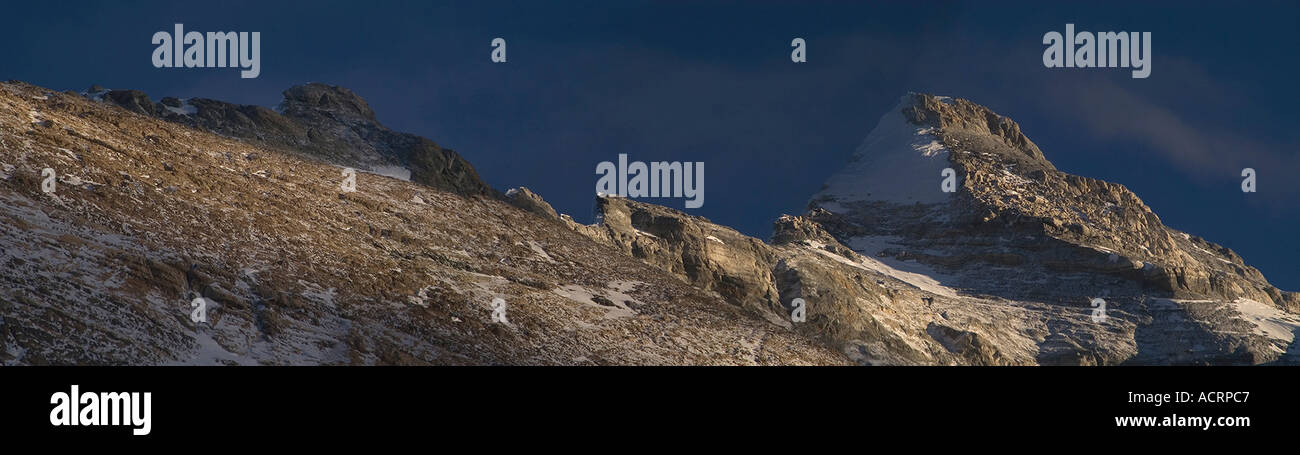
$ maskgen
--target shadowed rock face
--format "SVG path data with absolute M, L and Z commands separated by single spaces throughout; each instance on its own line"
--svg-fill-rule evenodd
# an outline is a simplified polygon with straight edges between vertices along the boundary
M 570 227 L 724 298 L 728 302 L 828 343 L 863 364 L 1248 364 L 1300 362 L 1294 336 L 1300 329 L 1296 294 L 1276 289 L 1230 250 L 1166 227 L 1137 196 L 1121 185 L 1059 172 L 1011 120 L 965 100 L 913 94 L 905 97 L 870 136 L 845 170 L 831 179 L 804 216 L 785 216 L 776 221 L 771 245 L 700 218 L 665 208 L 622 199 L 597 198 L 598 225 Z M 894 168 L 876 169 L 870 164 L 885 163 L 918 170 L 924 184 L 894 179 Z M 952 167 L 958 180 L 953 193 L 940 192 L 941 167 Z M 798 298 L 807 303 L 807 322 L 790 322 L 791 302 Z M 1092 298 L 1106 300 L 1106 319 L 1093 320 Z M 889 185 L 935 194 L 909 194 Z
M 809 206 L 828 209 L 815 216 L 835 237 L 864 255 L 882 256 L 926 266 L 943 284 L 966 293 L 1071 307 L 1104 297 L 1111 316 L 1136 323 L 1139 353 L 1130 360 L 1146 363 L 1231 361 L 1257 364 L 1288 355 L 1294 336 L 1262 330 L 1271 318 L 1288 319 L 1300 309 L 1297 294 L 1278 290 L 1231 250 L 1164 226 L 1150 208 L 1123 185 L 1058 172 L 1013 121 L 966 100 L 915 94 L 905 97 L 894 115 L 902 115 L 918 132 L 935 138 L 960 182 L 956 192 L 935 202 L 906 205 L 873 197 L 839 198 L 831 191 L 815 197 Z M 1143 336 L 1148 331 L 1167 333 L 1171 310 L 1185 323 L 1177 336 Z M 1055 347 L 1079 345 L 1086 352 L 1089 344 L 1067 334 Z M 939 173 L 933 174 L 928 191 L 940 192 Z M 1258 302 L 1271 314 L 1267 317 L 1251 313 Z M 1242 331 L 1240 321 L 1250 321 L 1245 336 L 1229 334 Z M 1203 302 L 1223 311 L 1206 311 L 1194 302 Z
M 346 88 L 317 83 L 293 86 L 284 92 L 284 98 L 276 110 L 250 105 L 236 105 L 216 100 L 197 98 L 183 101 L 166 97 L 163 102 L 153 103 L 145 93 L 133 90 L 88 91 L 87 95 L 122 107 L 130 111 L 274 147 L 314 156 L 339 165 L 379 171 L 391 168 L 409 168 L 411 181 L 463 194 L 495 194 L 469 163 L 452 150 L 443 148 L 427 138 L 393 131 L 379 123 L 367 102 Z
M 949 100 L 926 95 L 912 95 L 900 112 L 919 128 L 927 127 L 948 152 L 948 161 L 960 179 L 959 190 L 942 203 L 905 207 L 886 201 L 815 198 L 812 207 L 833 206 L 827 218 L 833 234 L 852 245 L 854 238 L 896 236 L 903 246 L 889 251 L 961 276 L 952 281 L 958 287 L 1000 296 L 1071 299 L 1094 295 L 1160 296 L 1184 299 L 1252 299 L 1291 311 L 1300 311 L 1295 293 L 1279 291 L 1231 250 L 1164 226 L 1151 210 L 1125 186 L 1057 171 L 1012 121 L 965 100 Z M 1059 277 L 1077 274 L 1090 278 L 1078 286 L 1061 286 Z M 937 174 L 931 191 L 939 191 Z

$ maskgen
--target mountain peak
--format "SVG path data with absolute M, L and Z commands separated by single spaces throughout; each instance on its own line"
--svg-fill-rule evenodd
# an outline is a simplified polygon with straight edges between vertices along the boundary
M 910 93 L 900 98 L 899 103 L 882 117 L 850 158 L 849 163 L 826 182 L 821 192 L 813 197 L 813 207 L 819 204 L 839 208 L 841 203 L 873 201 L 904 205 L 941 203 L 950 196 L 937 190 L 937 180 L 944 168 L 948 167 L 948 150 L 936 135 L 936 125 L 942 123 L 937 111 L 925 108 L 927 100 L 943 103 L 938 97 Z
M 1279 290 L 1229 249 L 1167 227 L 1138 196 L 1121 184 L 1059 172 L 1014 121 L 970 101 L 923 94 L 908 94 L 880 120 L 846 166 L 827 180 L 825 188 L 811 199 L 809 215 L 844 245 L 867 257 L 886 258 L 960 292 L 1069 306 L 1100 295 L 1113 305 L 1152 306 L 1153 298 L 1208 303 L 1232 309 L 1257 301 L 1285 311 L 1300 311 L 1300 295 Z M 1197 321 L 1204 326 L 1229 330 L 1232 320 L 1215 317 Z M 1148 349 L 1149 361 L 1166 362 L 1172 359 Z M 947 192 L 940 184 L 947 177 L 955 183 Z M 1271 357 L 1264 349 L 1259 356 Z
M 941 192 L 938 183 L 944 170 L 953 166 L 948 155 L 953 147 L 976 148 L 989 157 L 995 158 L 1018 174 L 1027 175 L 1032 172 L 1056 170 L 1035 144 L 1024 135 L 1016 122 L 987 108 L 964 99 L 918 93 L 908 93 L 900 98 L 899 103 L 883 116 L 852 156 L 847 166 L 828 179 L 822 191 L 813 198 L 814 204 L 829 205 L 859 201 L 873 201 L 904 205 L 941 203 L 949 200 L 950 194 Z
M 993 138 L 1000 141 L 1008 147 L 993 147 L 991 151 L 1000 154 L 1006 159 L 1019 164 L 1037 169 L 1055 169 L 1035 144 L 1023 134 L 1018 124 L 1010 118 L 1000 115 L 988 108 L 965 99 L 918 93 L 910 93 L 911 102 L 901 108 L 901 112 L 910 123 L 934 128 L 957 140 L 982 137 Z
M 350 118 L 377 123 L 375 114 L 366 101 L 347 88 L 314 82 L 309 84 L 296 85 L 283 92 L 284 99 L 278 109 L 284 114 L 291 116 L 301 116 L 314 111 L 321 111 L 330 113 L 343 118 Z

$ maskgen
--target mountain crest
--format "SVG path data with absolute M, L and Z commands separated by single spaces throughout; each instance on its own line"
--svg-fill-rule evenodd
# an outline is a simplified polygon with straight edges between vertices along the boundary
M 1012 160 L 1028 164 L 1035 168 L 1055 170 L 1054 166 L 1046 159 L 1040 149 L 1022 133 L 1019 125 L 1008 117 L 1002 116 L 985 107 L 966 100 L 926 94 L 911 93 L 912 102 L 902 108 L 902 113 L 911 123 L 935 128 L 956 140 L 985 136 L 1000 139 L 1019 154 L 1011 154 L 1006 157 Z
M 391 131 L 377 122 L 367 102 L 345 89 L 312 83 L 287 90 L 280 111 L 202 99 L 165 98 L 156 104 L 140 91 L 91 90 L 80 97 L 13 82 L 0 86 L 0 169 L 0 331 L 0 363 L 644 363 L 1075 364 L 1300 363 L 1300 298 L 1272 286 L 1230 249 L 1169 228 L 1124 185 L 1057 171 L 1013 121 L 969 101 L 911 94 L 886 114 L 804 214 L 779 217 L 769 243 L 673 209 L 622 198 L 596 197 L 597 224 L 581 226 L 523 187 L 500 199 L 456 196 L 491 192 L 461 157 L 425 138 Z M 414 182 L 363 175 L 364 191 L 344 192 L 338 187 L 338 166 L 405 166 Z M 187 304 L 197 296 L 212 301 L 210 325 L 189 324 Z M 511 302 L 509 324 L 494 323 L 488 315 L 496 298 Z M 43 190 L 45 167 L 57 172 L 58 191 Z M 953 192 L 942 191 L 939 181 L 949 168 L 958 182 Z
M 378 123 L 374 112 L 365 100 L 346 88 L 313 82 L 306 84 L 294 86 L 283 92 L 284 98 L 277 110 L 288 117 L 308 117 L 321 113 L 328 113 L 343 121 Z
M 347 166 L 465 194 L 498 194 L 480 178 L 470 163 L 455 152 L 417 135 L 392 131 L 377 121 L 375 113 L 364 99 L 346 88 L 317 83 L 293 86 L 282 93 L 284 97 L 276 110 L 254 105 L 238 105 L 216 100 L 197 98 L 188 99 L 166 98 L 156 104 L 145 93 L 135 90 L 107 90 L 97 86 L 81 94 L 88 98 L 113 104 L 132 112 L 269 146 L 316 157 L 337 165 Z

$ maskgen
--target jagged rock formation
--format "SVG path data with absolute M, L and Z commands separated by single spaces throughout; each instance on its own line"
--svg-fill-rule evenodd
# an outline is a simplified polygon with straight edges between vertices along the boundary
M 556 220 L 560 219 L 553 207 L 540 196 L 525 187 L 509 189 L 505 195 L 507 201 L 511 204 L 517 207 L 535 214 L 544 218 Z
M 759 315 L 770 322 L 826 342 L 860 364 L 915 365 L 941 364 L 1030 365 L 1039 363 L 1036 338 L 1049 333 L 1049 324 L 1086 330 L 1075 310 L 1025 302 L 990 302 L 958 295 L 921 275 L 893 268 L 873 258 L 860 256 L 837 241 L 810 217 L 784 216 L 775 223 L 773 245 L 705 220 L 663 207 L 623 199 L 600 197 L 596 203 L 602 222 L 587 227 L 568 220 L 570 228 L 675 275 L 691 285 L 710 291 L 726 302 Z M 791 317 L 796 297 L 806 302 L 806 321 L 794 322 Z M 1131 354 L 1133 346 L 1125 346 L 1121 337 L 1114 337 L 1113 345 Z
M 915 94 L 904 97 L 897 109 L 889 113 L 854 156 L 854 163 L 833 177 L 809 205 L 825 209 L 814 216 L 835 237 L 859 253 L 916 265 L 943 285 L 969 294 L 1071 307 L 1087 305 L 1091 298 L 1105 298 L 1111 320 L 1106 324 L 1134 328 L 1139 351 L 1132 357 L 1110 359 L 1141 363 L 1263 363 L 1294 355 L 1294 313 L 1300 310 L 1300 301 L 1295 293 L 1279 291 L 1230 250 L 1166 227 L 1138 197 L 1122 185 L 1066 174 L 1055 169 L 1012 120 L 965 100 Z M 1041 347 L 1074 356 L 1102 350 L 1088 335 L 1060 334 Z M 918 162 L 911 174 L 900 174 L 868 165 L 880 159 Z M 942 193 L 939 182 L 944 167 L 953 168 L 960 183 L 955 193 Z M 1162 323 L 1171 319 L 1185 320 L 1180 324 Z
M 774 258 L 771 248 L 759 240 L 748 237 L 732 229 L 664 207 L 622 199 L 601 196 L 597 198 L 597 209 L 602 221 L 596 226 L 583 226 L 566 219 L 570 227 L 601 243 L 613 246 L 627 254 L 670 272 L 697 287 L 715 293 L 731 304 L 748 308 L 777 324 L 788 326 L 770 271 Z
M 94 86 L 84 95 L 116 105 L 129 111 L 288 151 L 303 153 L 337 164 L 410 180 L 433 187 L 466 194 L 494 194 L 493 190 L 480 179 L 472 165 L 452 150 L 443 148 L 427 138 L 393 131 L 379 123 L 367 102 L 346 88 L 317 83 L 293 86 L 284 92 L 284 99 L 275 110 L 253 105 L 237 105 L 215 100 L 198 98 L 182 100 L 168 97 L 155 104 L 145 93 L 134 90 L 107 90 Z
M 1153 212 L 1122 185 L 1060 173 L 1011 120 L 966 100 L 911 94 L 881 120 L 845 169 L 830 178 L 804 216 L 784 216 L 776 222 L 771 246 L 682 212 L 627 200 L 598 198 L 599 223 L 588 227 L 569 222 L 570 227 L 602 243 L 607 243 L 770 320 L 824 341 L 862 363 L 907 364 L 1248 364 L 1300 362 L 1294 336 L 1300 328 L 1296 294 L 1276 289 L 1230 250 L 1163 226 Z M 809 319 L 804 323 L 789 322 L 794 298 L 806 301 Z M 942 192 L 939 179 L 949 167 L 960 182 L 954 193 Z M 1106 319 L 1093 320 L 1092 298 L 1106 300 Z
M 237 140 L 155 117 L 134 115 L 75 94 L 54 93 L 22 83 L 0 83 L 0 348 L 0 364 L 844 364 L 849 360 L 820 343 L 761 320 L 659 270 L 490 196 L 463 194 L 374 174 L 359 174 L 355 193 L 340 190 L 341 168 L 255 141 Z M 200 296 L 207 300 L 207 323 L 193 323 L 191 301 Z M 58 173 L 54 193 L 42 192 L 44 167 Z M 492 322 L 495 298 L 506 301 L 506 321 Z M 314 143 L 331 130 L 311 128 Z

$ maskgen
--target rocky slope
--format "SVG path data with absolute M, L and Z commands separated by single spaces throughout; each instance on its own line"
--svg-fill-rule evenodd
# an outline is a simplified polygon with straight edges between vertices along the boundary
M 1167 227 L 1138 197 L 1122 185 L 1063 173 L 1055 169 L 1013 121 L 966 100 L 910 94 L 880 124 L 881 137 L 904 133 L 954 169 L 959 184 L 956 192 L 943 194 L 938 183 L 941 170 L 933 168 L 917 189 L 907 189 L 923 202 L 881 196 L 872 185 L 883 181 L 852 167 L 832 178 L 811 205 L 827 209 L 823 222 L 834 236 L 860 253 L 901 261 L 928 269 L 942 284 L 968 294 L 1044 303 L 1067 307 L 1085 305 L 1093 298 L 1104 298 L 1111 319 L 1106 324 L 1133 328 L 1138 351 L 1133 356 L 1106 360 L 1142 363 L 1260 363 L 1292 360 L 1300 295 L 1275 288 L 1231 250 Z M 1044 344 L 1044 348 L 1091 351 L 1090 343 L 1069 336 Z M 883 153 L 869 142 L 854 157 L 860 162 Z M 906 122 L 906 129 L 895 130 L 899 118 Z
M 197 126 L 121 109 L 121 102 L 96 102 L 74 93 L 57 93 L 18 82 L 0 84 L 0 352 L 0 364 L 839 364 L 849 360 L 823 344 L 759 319 L 661 271 L 567 229 L 556 219 L 545 219 L 477 191 L 449 191 L 457 180 L 426 185 L 369 173 L 358 174 L 355 193 L 341 190 L 342 168 L 314 151 L 314 145 L 342 143 L 384 132 L 344 133 L 330 127 L 309 127 L 304 136 L 235 138 L 214 134 L 198 106 Z M 297 89 L 290 89 L 284 118 L 257 110 L 268 119 L 301 119 Z M 316 99 L 316 107 L 333 106 L 334 120 L 364 105 Z M 200 296 L 208 300 L 207 323 L 194 324 L 190 302 Z M 42 192 L 43 168 L 55 170 L 57 183 L 52 193 Z M 494 298 L 505 301 L 505 322 L 493 322 Z M 287 151 L 293 137 L 308 137 L 309 144 Z
M 1106 348 L 1124 351 L 1114 356 L 1131 355 L 1135 349 L 1122 329 L 1097 327 L 1078 309 L 1031 302 L 965 297 L 924 275 L 858 254 L 841 244 L 816 221 L 816 216 L 786 216 L 776 221 L 772 245 L 722 226 L 668 208 L 621 199 L 599 198 L 597 207 L 604 220 L 588 227 L 566 220 L 570 228 L 673 274 L 689 284 L 713 293 L 724 301 L 836 348 L 857 363 L 871 365 L 1030 365 L 1044 363 L 1039 346 L 1045 337 L 1056 332 L 1086 332 L 1106 339 Z M 806 320 L 793 321 L 795 298 L 805 301 Z
M 599 223 L 590 227 L 568 222 L 571 228 L 667 271 L 736 305 L 834 346 L 861 364 L 1225 364 L 1297 363 L 1298 294 L 1279 290 L 1229 249 L 1165 227 L 1139 198 L 1121 185 L 1059 172 L 1011 120 L 965 100 L 910 94 L 882 119 L 844 169 L 830 178 L 805 215 L 778 219 L 771 245 L 675 210 L 619 199 L 598 199 Z M 789 322 L 794 298 L 805 300 L 809 315 L 805 323 Z M 942 192 L 940 182 L 946 168 L 953 169 L 954 192 Z M 1105 318 L 1094 320 L 1093 298 L 1105 300 Z
M 833 175 L 803 215 L 779 217 L 769 243 L 673 209 L 618 198 L 596 197 L 597 224 L 580 225 L 525 187 L 499 194 L 483 183 L 464 159 L 424 138 L 393 132 L 379 124 L 365 101 L 345 89 L 316 84 L 291 88 L 277 111 L 200 99 L 152 101 L 141 92 L 97 90 L 62 94 L 13 81 L 0 86 L 0 326 L 0 364 L 742 364 L 989 365 L 1250 364 L 1299 362 L 1300 296 L 1276 289 L 1231 250 L 1169 228 L 1124 186 L 1059 172 L 1013 121 L 965 100 L 910 94 L 881 119 L 845 168 Z M 210 302 L 208 323 L 194 324 L 189 303 L 198 296 Z M 342 165 L 375 171 L 358 175 L 355 193 L 342 189 Z M 56 171 L 57 190 L 42 192 L 44 168 Z M 506 303 L 506 322 L 494 322 L 495 298 Z M 1106 300 L 1105 318 L 1094 319 L 1093 298 Z M 945 169 L 952 169 L 952 193 L 940 190 Z

